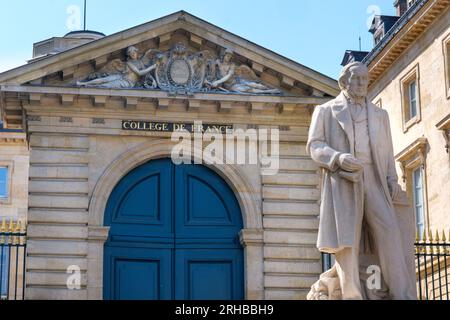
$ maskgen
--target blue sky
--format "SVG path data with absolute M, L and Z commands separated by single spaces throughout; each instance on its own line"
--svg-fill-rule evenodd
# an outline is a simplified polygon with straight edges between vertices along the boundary
M 230 0 L 226 1 L 174 0 L 147 1 L 141 0 L 88 0 L 87 29 L 100 31 L 108 35 L 180 10 L 186 11 L 231 32 L 334 78 L 338 76 L 343 55 L 346 49 L 359 49 L 358 36 L 362 36 L 362 49 L 370 51 L 374 43 L 367 27 L 367 22 L 374 12 L 389 15 L 395 14 L 392 0 Z M 83 7 L 83 0 L 0 0 L 1 5 L 0 18 L 0 72 L 24 64 L 26 60 L 31 58 L 33 43 L 55 36 L 62 36 L 69 32 L 68 21 L 76 22 L 68 12 L 71 5 Z

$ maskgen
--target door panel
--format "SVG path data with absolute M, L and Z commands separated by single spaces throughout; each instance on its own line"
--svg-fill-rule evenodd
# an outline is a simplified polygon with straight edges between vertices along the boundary
M 234 300 L 243 299 L 243 271 L 242 273 L 243 257 L 242 250 L 232 249 L 213 250 L 191 249 L 178 249 L 175 255 L 175 264 L 177 272 L 175 274 L 176 299 L 181 300 Z
M 162 159 L 147 163 L 133 170 L 124 177 L 113 190 L 107 204 L 105 215 L 105 225 L 111 228 L 108 240 L 105 245 L 104 266 L 104 299 L 133 300 L 183 299 L 228 300 L 244 298 L 243 261 L 243 250 L 238 239 L 238 234 L 243 226 L 239 205 L 233 192 L 222 178 L 206 167 L 197 165 L 186 165 L 174 166 L 170 159 Z
M 124 194 L 116 215 L 114 218 L 114 222 L 125 222 L 135 220 L 135 221 L 146 222 L 150 224 L 162 224 L 161 219 L 161 213 L 159 209 L 161 205 L 160 198 L 160 191 L 161 179 L 160 174 L 155 174 L 144 178 L 131 187 Z
M 172 249 L 166 249 L 126 248 L 116 247 L 105 247 L 106 266 L 110 268 L 105 274 L 109 274 L 111 278 L 105 280 L 105 285 L 112 282 L 112 286 L 105 287 L 105 299 L 122 300 L 163 300 L 172 299 L 172 267 L 173 263 L 172 258 Z
M 177 198 L 174 204 L 176 213 L 175 230 L 176 228 L 176 239 L 198 239 L 200 243 L 205 239 L 224 239 L 228 242 L 235 242 L 237 235 L 242 228 L 242 220 L 238 203 L 233 193 L 226 183 L 216 174 L 204 166 L 175 166 L 175 193 Z
M 172 190 L 173 169 L 170 160 L 156 160 L 136 168 L 126 175 L 113 190 L 105 212 L 105 219 L 111 227 L 110 235 L 118 237 L 158 237 L 173 239 Z

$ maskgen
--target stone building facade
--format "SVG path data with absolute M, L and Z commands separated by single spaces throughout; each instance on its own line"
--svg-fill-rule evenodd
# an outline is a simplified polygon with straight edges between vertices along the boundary
M 107 37 L 102 37 L 62 52 L 45 55 L 19 68 L 0 74 L 4 128 L 22 130 L 23 169 L 14 164 L 20 176 L 12 177 L 24 186 L 16 190 L 27 207 L 18 213 L 27 216 L 28 224 L 26 299 L 91 299 L 139 297 L 194 299 L 209 291 L 197 276 L 229 273 L 233 286 L 225 278 L 223 286 L 232 288 L 223 297 L 255 299 L 303 299 L 322 271 L 321 255 L 315 246 L 318 226 L 319 170 L 306 153 L 305 148 L 312 109 L 336 96 L 339 91 L 336 81 L 184 12 L 179 12 Z M 197 230 L 190 235 L 196 240 L 171 235 L 170 239 L 145 231 L 164 224 L 163 208 L 167 197 L 173 200 L 186 183 L 189 176 L 176 181 L 173 193 L 164 191 L 137 196 L 137 191 L 118 204 L 119 217 L 114 216 L 115 195 L 133 178 L 139 179 L 139 172 L 159 168 L 156 180 L 145 180 L 147 188 L 162 188 L 173 180 L 162 178 L 168 168 L 162 159 L 170 158 L 176 142 L 172 141 L 169 127 L 191 124 L 195 121 L 240 129 L 279 129 L 279 169 L 275 175 L 266 175 L 261 164 L 204 164 L 194 171 L 191 166 L 170 169 L 176 180 L 184 170 L 195 178 L 189 186 L 192 215 L 197 221 L 180 226 L 182 230 Z M 229 195 L 227 189 L 236 200 L 240 229 L 233 234 L 233 241 L 218 249 L 215 243 L 222 243 L 230 231 L 216 222 L 220 217 L 209 217 L 205 206 L 231 206 L 232 200 L 220 204 L 220 199 Z M 122 67 L 135 51 L 156 54 L 151 58 L 158 60 L 154 77 L 145 77 L 144 83 L 135 83 L 123 76 L 132 67 L 127 63 L 120 73 L 110 71 Z M 239 77 L 221 86 L 211 83 L 205 88 L 206 79 L 204 65 L 208 55 L 219 57 L 216 64 L 207 64 L 220 69 L 228 64 L 220 59 L 230 52 Z M 153 276 L 164 273 L 160 266 L 168 266 L 172 273 L 154 279 L 159 286 L 148 288 L 143 285 L 145 279 L 136 277 L 142 285 L 121 281 L 132 273 Z M 146 196 L 160 204 L 153 224 L 137 213 L 128 214 L 128 208 L 147 208 Z M 78 270 L 80 277 L 79 286 L 72 291 L 67 285 L 68 270 Z M 244 258 L 229 258 L 230 247 Z M 201 153 L 202 145 L 194 145 L 194 158 Z M 174 206 L 184 202 L 176 197 Z M 177 277 L 177 273 L 186 274 L 186 279 Z M 29 162 L 29 181 L 27 189 L 27 168 Z M 263 149 L 257 148 L 258 156 L 262 156 Z M 170 292 L 181 288 L 184 293 Z M 250 135 L 249 141 L 260 138 Z M 224 209 L 232 217 L 232 210 Z M 114 257 L 120 251 L 121 259 Z
M 28 188 L 29 151 L 25 133 L 21 130 L 10 130 L 0 127 L 0 167 L 2 170 L 2 194 L 0 197 L 0 220 L 6 219 L 7 220 L 13 219 L 14 221 L 21 220 L 26 220 L 28 207 L 28 196 L 27 192 Z
M 363 60 L 369 67 L 371 78 L 369 93 L 371 100 L 389 112 L 399 177 L 403 177 L 402 181 L 416 210 L 417 228 L 419 233 L 428 235 L 429 229 L 433 229 L 433 238 L 437 229 L 441 238 L 444 230 L 447 238 L 450 227 L 450 171 L 449 152 L 450 110 L 449 64 L 450 40 L 450 1 L 442 0 L 416 1 L 408 5 L 406 1 L 396 1 L 400 16 L 395 24 Z

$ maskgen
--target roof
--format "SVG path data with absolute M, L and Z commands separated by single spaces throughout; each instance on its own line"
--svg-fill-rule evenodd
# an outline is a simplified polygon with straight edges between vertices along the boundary
M 60 68 L 66 68 L 90 59 L 94 59 L 102 55 L 109 53 L 112 49 L 116 50 L 134 44 L 137 39 L 141 41 L 159 36 L 155 30 L 160 30 L 169 25 L 177 26 L 196 33 L 196 35 L 205 38 L 210 37 L 211 41 L 224 46 L 230 46 L 238 55 L 245 51 L 251 53 L 251 60 L 266 66 L 269 62 L 287 72 L 290 77 L 304 80 L 307 84 L 317 88 L 331 95 L 336 95 L 339 91 L 336 80 L 292 60 L 216 26 L 184 11 L 180 11 L 166 16 L 102 38 L 51 56 L 46 57 L 0 74 L 0 84 L 20 84 L 37 79 L 50 73 L 58 72 Z M 95 49 L 98 56 L 91 56 Z
M 368 66 L 369 70 L 370 86 L 372 86 L 378 79 L 382 77 L 385 73 L 417 40 L 424 35 L 433 23 L 440 19 L 447 21 L 450 14 L 450 0 L 417 0 L 400 18 L 376 45 L 372 51 L 366 56 L 362 62 Z
M 341 63 L 342 66 L 344 66 L 352 62 L 359 61 L 357 62 L 361 62 L 369 52 L 365 51 L 347 50 L 346 51 L 343 58 L 343 59 Z
M 396 16 L 380 15 L 376 15 L 373 19 L 369 32 L 373 34 L 378 30 L 380 25 L 384 23 L 384 28 L 385 32 L 386 32 L 392 28 L 392 27 L 395 23 L 400 17 Z
M 367 65 L 371 63 L 375 58 L 386 46 L 402 29 L 416 13 L 420 11 L 420 9 L 430 0 L 418 0 L 393 24 L 388 30 L 386 27 L 386 34 L 367 56 L 364 58 L 363 63 L 367 64 Z

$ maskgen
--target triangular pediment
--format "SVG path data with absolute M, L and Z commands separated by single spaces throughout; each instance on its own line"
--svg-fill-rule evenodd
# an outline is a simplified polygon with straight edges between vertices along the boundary
M 338 95 L 339 89 L 335 80 L 237 36 L 187 13 L 182 11 L 100 39 L 64 52 L 35 61 L 21 67 L 0 74 L 0 84 L 66 86 L 106 85 L 109 89 L 136 88 L 151 90 L 164 90 L 169 91 L 174 88 L 185 88 L 199 90 L 231 91 L 235 93 L 274 94 L 293 96 L 313 96 L 324 97 Z M 131 78 L 126 76 L 129 59 L 127 52 L 131 45 L 138 49 L 138 57 L 135 62 L 136 70 L 147 72 L 136 79 L 131 71 Z M 213 83 L 227 75 L 230 65 L 234 66 L 234 73 L 232 78 L 223 83 Z M 229 64 L 224 63 L 224 55 L 227 51 L 232 53 L 232 58 Z M 150 72 L 146 71 L 151 65 L 156 66 Z M 179 43 L 184 49 L 179 52 Z M 101 80 L 88 83 L 96 78 Z M 104 84 L 102 78 L 106 78 Z

